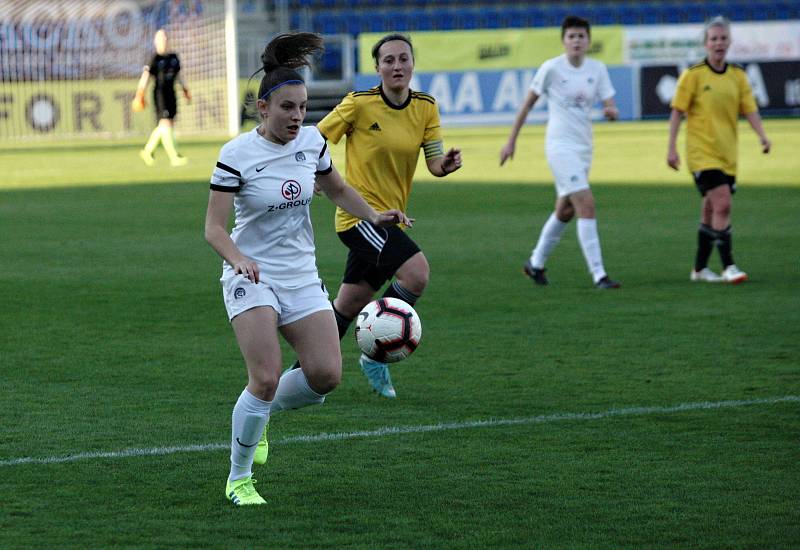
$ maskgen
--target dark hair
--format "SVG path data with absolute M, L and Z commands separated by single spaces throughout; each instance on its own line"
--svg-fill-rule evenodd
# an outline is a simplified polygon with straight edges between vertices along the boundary
M 372 56 L 377 66 L 379 62 L 379 48 L 387 42 L 397 40 L 403 41 L 408 44 L 410 49 L 411 49 L 412 59 L 414 58 L 413 46 L 409 37 L 399 33 L 392 33 L 384 36 L 372 47 Z
M 567 29 L 570 28 L 582 28 L 586 29 L 587 35 L 591 38 L 591 29 L 590 24 L 588 20 L 577 16 L 570 15 L 570 16 L 565 17 L 561 25 L 561 37 L 563 41 L 563 39 Z
M 307 56 L 323 51 L 323 41 L 320 35 L 312 33 L 299 32 L 297 33 L 286 33 L 278 35 L 269 42 L 261 56 L 262 68 L 255 72 L 253 76 L 263 69 L 265 74 L 261 81 L 257 98 L 265 100 L 274 89 L 283 83 L 290 81 L 304 82 L 302 77 L 296 69 L 310 64 Z

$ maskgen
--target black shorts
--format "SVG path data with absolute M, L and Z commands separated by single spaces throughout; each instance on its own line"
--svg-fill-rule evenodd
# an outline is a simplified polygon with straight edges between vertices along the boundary
M 356 226 L 337 234 L 342 242 L 348 247 L 349 251 L 343 279 L 343 283 L 356 284 L 364 280 L 376 291 L 380 289 L 386 281 L 390 280 L 398 269 L 410 258 L 421 251 L 415 242 L 402 230 L 398 226 L 378 227 L 366 221 L 360 221 Z
M 731 194 L 734 194 L 736 190 L 735 176 L 728 175 L 720 170 L 712 169 L 693 173 L 696 186 L 701 195 L 705 196 L 707 192 L 721 185 L 729 185 Z
M 174 119 L 177 113 L 177 106 L 176 97 L 173 90 L 173 93 L 165 92 L 159 92 L 157 89 L 154 94 L 154 101 L 156 116 L 158 120 L 165 119 Z

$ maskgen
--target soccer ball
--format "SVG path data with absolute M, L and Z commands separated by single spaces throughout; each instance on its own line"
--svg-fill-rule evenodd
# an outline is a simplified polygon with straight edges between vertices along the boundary
M 399 361 L 410 355 L 417 347 L 421 339 L 422 329 L 420 320 L 414 309 L 407 303 L 397 298 L 388 297 L 379 299 L 371 302 L 362 309 L 357 318 L 355 332 L 357 342 L 363 353 L 374 360 L 385 363 L 391 363 Z

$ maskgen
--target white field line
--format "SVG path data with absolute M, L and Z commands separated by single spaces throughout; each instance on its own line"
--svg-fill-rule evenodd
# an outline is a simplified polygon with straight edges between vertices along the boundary
M 373 438 L 404 434 L 412 434 L 464 429 L 543 424 L 562 421 L 576 421 L 599 420 L 616 417 L 667 414 L 695 411 L 737 408 L 760 405 L 772 405 L 782 403 L 800 403 L 800 396 L 789 396 L 743 400 L 728 400 L 724 401 L 683 403 L 669 406 L 658 406 L 611 409 L 602 412 L 586 413 L 561 413 L 509 419 L 492 419 L 411 426 L 386 427 L 373 430 L 294 436 L 270 441 L 271 446 L 292 444 L 337 441 L 364 438 Z M 0 467 L 33 464 L 55 464 L 94 459 L 109 459 L 126 458 L 184 453 L 216 451 L 230 448 L 228 443 L 210 443 L 206 444 L 143 448 L 130 448 L 117 451 L 79 453 L 71 455 L 43 457 L 24 457 L 0 460 Z

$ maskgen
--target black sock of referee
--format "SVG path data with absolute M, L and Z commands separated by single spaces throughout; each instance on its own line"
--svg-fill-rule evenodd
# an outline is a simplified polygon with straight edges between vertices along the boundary
M 724 268 L 734 264 L 734 261 L 732 255 L 732 238 L 731 225 L 722 230 L 716 231 L 717 235 L 716 245 L 719 252 L 723 267 Z
M 332 303 L 332 306 L 337 326 L 340 342 L 346 334 L 353 319 L 349 319 L 340 313 Z M 300 368 L 299 360 L 296 360 L 293 364 L 291 368 L 294 369 Z
M 701 223 L 698 230 L 698 242 L 694 270 L 698 272 L 707 267 L 710 256 L 713 250 L 714 241 L 717 239 L 717 232 L 712 229 L 708 224 Z
M 413 293 L 403 287 L 395 280 L 386 290 L 383 295 L 383 297 L 391 297 L 398 298 L 413 306 L 419 298 L 419 295 Z

